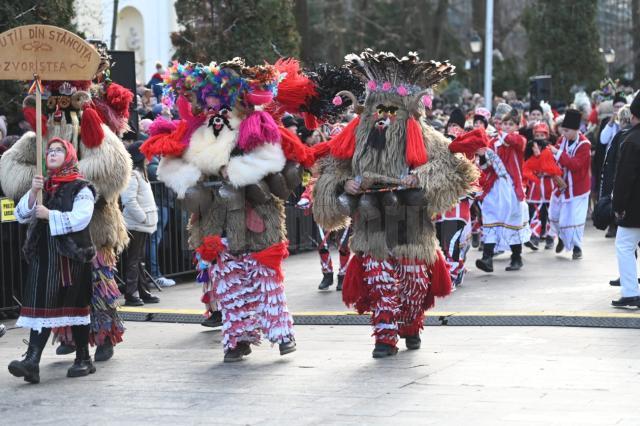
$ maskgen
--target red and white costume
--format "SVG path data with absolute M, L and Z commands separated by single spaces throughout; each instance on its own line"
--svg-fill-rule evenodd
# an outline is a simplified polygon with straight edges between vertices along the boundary
M 581 248 L 588 207 L 591 183 L 590 176 L 591 157 L 590 152 L 590 141 L 580 132 L 575 141 L 569 141 L 563 137 L 558 140 L 557 145 L 558 151 L 554 156 L 562 170 L 564 180 L 568 187 L 562 191 L 556 190 L 552 197 L 550 207 L 550 219 L 552 228 L 564 244 L 565 250 L 570 251 L 575 247 Z
M 523 173 L 525 179 L 527 191 L 527 202 L 532 213 L 530 224 L 532 235 L 541 238 L 550 235 L 551 226 L 544 215 L 548 215 L 549 204 L 553 193 L 557 188 L 552 176 L 562 176 L 562 171 L 556 162 L 549 148 L 545 147 L 541 152 L 539 156 L 532 156 L 524 162 Z
M 482 208 L 483 224 L 482 231 L 484 244 L 496 244 L 495 250 L 507 250 L 513 245 L 518 245 L 529 241 L 530 235 L 528 208 L 525 199 L 522 171 L 523 167 L 523 155 L 526 142 L 524 138 L 517 133 L 505 134 L 501 132 L 491 142 L 485 156 L 487 160 L 486 164 L 482 165 L 483 173 L 482 182 L 483 194 Z

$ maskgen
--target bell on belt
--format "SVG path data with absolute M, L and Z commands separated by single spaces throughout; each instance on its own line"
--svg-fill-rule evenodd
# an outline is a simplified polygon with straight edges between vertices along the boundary
M 338 210 L 342 215 L 347 216 L 352 216 L 356 210 L 358 203 L 358 197 L 352 195 L 345 192 L 341 194 L 338 198 Z
M 402 191 L 400 196 L 403 203 L 408 206 L 424 206 L 428 203 L 424 191 L 421 189 L 415 188 L 417 189 L 409 189 Z
M 181 201 L 183 207 L 189 212 L 198 214 L 207 210 L 210 208 L 213 202 L 213 196 L 212 191 L 201 186 L 194 186 L 187 189 L 184 197 Z
M 397 194 L 393 191 L 390 191 L 383 193 L 381 202 L 382 204 L 383 210 L 387 216 L 398 216 L 400 213 L 400 205 L 399 200 Z
M 218 190 L 218 196 L 223 200 L 224 200 L 228 210 L 231 211 L 240 210 L 244 208 L 245 202 L 244 193 L 243 189 L 234 188 L 231 184 L 227 183 L 223 183 Z
M 289 190 L 293 191 L 301 184 L 302 180 L 303 169 L 301 165 L 297 163 L 288 160 L 283 169 L 282 173 L 286 180 Z
M 377 198 L 375 194 L 366 193 L 360 196 L 358 205 L 357 210 L 362 220 L 369 221 L 381 218 L 382 215 L 380 209 L 380 205 Z
M 256 184 L 248 185 L 244 188 L 246 197 L 251 204 L 256 205 L 265 204 L 270 198 L 270 191 L 269 187 L 265 181 L 261 180 Z
M 268 175 L 265 179 L 269 188 L 270 192 L 280 199 L 286 200 L 289 196 L 291 192 L 287 184 L 285 177 L 282 173 L 279 172 Z

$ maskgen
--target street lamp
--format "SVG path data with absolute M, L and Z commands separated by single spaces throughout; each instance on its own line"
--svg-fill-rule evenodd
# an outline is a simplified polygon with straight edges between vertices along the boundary
M 475 32 L 471 37 L 469 43 L 471 52 L 475 55 L 474 56 L 481 52 L 483 43 L 481 37 Z M 479 92 L 481 90 L 480 75 L 480 68 L 479 70 L 480 63 L 480 59 L 475 57 L 472 63 L 475 68 L 477 68 L 478 88 Z
M 472 52 L 472 53 L 476 54 L 482 51 L 482 40 L 479 36 L 478 34 L 475 34 L 471 37 L 470 42 L 470 48 Z

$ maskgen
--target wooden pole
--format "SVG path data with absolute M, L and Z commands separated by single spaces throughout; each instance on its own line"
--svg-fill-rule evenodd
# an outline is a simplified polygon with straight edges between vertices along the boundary
M 36 145 L 37 143 L 36 152 L 37 157 L 36 170 L 36 175 L 44 176 L 43 169 L 43 155 L 42 132 L 42 100 L 41 96 L 39 76 L 34 74 L 36 93 Z M 37 195 L 37 203 L 42 205 L 42 191 L 39 191 Z

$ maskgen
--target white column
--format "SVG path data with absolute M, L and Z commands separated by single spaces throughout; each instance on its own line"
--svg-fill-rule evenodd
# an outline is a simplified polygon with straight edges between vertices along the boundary
M 484 95 L 486 108 L 492 111 L 492 78 L 493 70 L 492 72 L 493 64 L 493 8 L 494 4 L 493 0 L 486 0 L 486 22 L 485 26 L 486 30 L 485 35 L 484 85 Z

